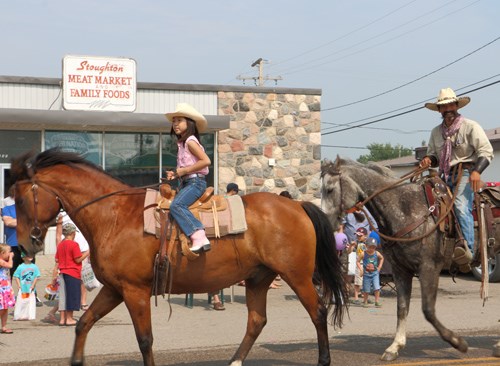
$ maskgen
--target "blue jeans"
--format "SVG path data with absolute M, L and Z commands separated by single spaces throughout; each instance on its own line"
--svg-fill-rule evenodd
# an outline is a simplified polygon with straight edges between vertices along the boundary
M 207 184 L 204 178 L 197 177 L 195 178 L 189 178 L 182 181 L 180 190 L 175 197 L 170 207 L 170 212 L 172 216 L 186 236 L 191 236 L 195 231 L 204 229 L 204 228 L 200 221 L 195 218 L 189 210 L 189 206 L 195 202 L 204 192 L 206 190 Z
M 362 292 L 365 293 L 371 293 L 372 287 L 374 292 L 380 290 L 380 275 L 378 271 L 373 271 L 375 272 L 364 272 L 363 275 L 363 279 Z
M 457 194 L 454 206 L 454 211 L 464 237 L 467 242 L 468 247 L 473 251 L 474 239 L 474 219 L 472 213 L 474 198 L 474 194 L 469 182 L 469 178 L 470 174 L 468 170 L 464 169 L 460 183 L 457 188 Z M 448 179 L 447 183 L 453 191 L 455 189 L 451 176 Z

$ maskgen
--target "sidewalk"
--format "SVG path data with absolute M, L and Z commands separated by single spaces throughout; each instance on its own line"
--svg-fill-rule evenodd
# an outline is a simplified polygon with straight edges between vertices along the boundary
M 193 310 L 184 305 L 185 295 L 172 295 L 169 304 L 166 298 L 158 297 L 158 307 L 154 307 L 154 297 L 151 302 L 154 340 L 154 350 L 173 350 L 213 348 L 223 346 L 237 347 L 244 335 L 247 319 L 244 287 L 235 286 L 235 300 L 230 304 L 230 289 L 225 290 L 226 311 L 215 311 L 207 302 L 207 294 L 195 294 Z M 15 331 L 12 335 L 0 335 L 2 354 L 0 364 L 15 362 L 26 362 L 56 358 L 69 358 L 73 347 L 75 328 L 47 324 L 40 321 L 49 311 L 53 303 L 43 300 L 44 289 L 50 280 L 53 263 L 53 255 L 40 255 L 35 259 L 42 273 L 42 278 L 37 288 L 45 306 L 37 308 L 37 320 L 13 322 L 9 315 L 8 326 Z M 455 284 L 449 276 L 441 276 L 436 314 L 442 323 L 454 330 L 467 330 L 460 333 L 465 336 L 472 329 L 489 329 L 499 334 L 498 313 L 500 306 L 500 283 L 490 284 L 490 298 L 484 308 L 478 294 L 480 283 L 468 277 L 458 278 Z M 269 290 L 267 312 L 268 322 L 256 343 L 290 343 L 315 340 L 316 336 L 315 330 L 307 313 L 289 287 L 282 280 L 283 288 Z M 134 330 L 126 307 L 122 304 L 94 325 L 87 338 L 85 355 L 122 354 L 139 352 Z M 330 337 L 365 334 L 394 336 L 396 323 L 396 298 L 388 292 L 381 299 L 383 308 L 365 308 L 351 306 L 343 328 L 336 330 L 329 326 Z M 408 333 L 434 332 L 420 310 L 420 288 L 418 279 L 414 279 L 414 292 L 408 324 Z M 89 305 L 99 290 L 88 293 Z M 77 318 L 83 313 L 77 312 Z

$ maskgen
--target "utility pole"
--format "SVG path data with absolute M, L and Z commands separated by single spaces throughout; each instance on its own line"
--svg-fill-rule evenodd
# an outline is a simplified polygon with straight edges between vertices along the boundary
M 245 80 L 254 80 L 255 85 L 258 86 L 264 86 L 265 81 L 272 80 L 274 80 L 276 85 L 278 80 L 282 80 L 282 76 L 270 76 L 266 75 L 264 78 L 263 73 L 263 64 L 268 62 L 262 58 L 259 58 L 251 64 L 251 68 L 252 67 L 258 66 L 259 68 L 258 77 L 244 77 L 240 75 L 238 75 L 236 79 L 243 80 L 243 84 L 245 84 Z

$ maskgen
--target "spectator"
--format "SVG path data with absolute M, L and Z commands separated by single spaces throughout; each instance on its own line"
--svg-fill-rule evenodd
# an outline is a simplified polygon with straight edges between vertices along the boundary
M 351 243 L 357 241 L 356 230 L 361 227 L 365 228 L 368 234 L 370 233 L 370 221 L 374 227 L 378 230 L 378 226 L 375 220 L 369 211 L 365 211 L 368 213 L 368 219 L 365 215 L 363 211 L 358 210 L 352 213 L 348 213 L 344 218 L 342 223 L 342 227 L 341 231 L 345 233 Z
M 64 224 L 70 223 L 74 225 L 74 223 L 66 212 L 62 211 L 61 212 L 57 220 L 56 231 L 56 240 L 58 244 L 62 239 L 62 228 Z M 89 245 L 86 239 L 77 227 L 74 241 L 78 243 L 80 250 L 83 254 L 89 251 Z M 84 311 L 88 310 L 87 297 L 87 290 L 82 280 L 81 287 L 81 310 Z M 90 261 L 90 257 L 88 255 L 82 263 L 82 267 L 86 262 Z
M 19 265 L 13 275 L 17 285 L 22 294 L 30 294 L 31 292 L 36 293 L 36 284 L 41 276 L 40 270 L 36 264 L 32 263 L 33 258 L 30 257 L 22 253 L 21 256 L 23 260 L 23 263 Z
M 360 256 L 362 256 L 366 248 L 365 243 L 367 236 L 367 230 L 363 227 L 361 227 L 356 230 L 357 241 L 354 245 L 351 242 L 351 250 L 356 253 L 356 263 L 359 261 Z M 351 304 L 357 305 L 361 305 L 361 301 L 359 300 L 359 296 L 363 282 L 362 274 L 358 266 L 356 265 L 354 279 L 354 298 Z
M 13 265 L 13 258 L 14 254 L 11 250 L 12 247 L 7 244 L 0 244 L 0 304 L 1 334 L 13 334 L 12 330 L 7 328 L 8 313 L 8 309 L 14 307 L 15 303 L 15 297 L 11 282 L 9 271 Z
M 62 279 L 60 289 L 59 309 L 61 316 L 59 326 L 73 326 L 77 323 L 73 316 L 74 311 L 80 310 L 81 304 L 81 272 L 82 262 L 88 255 L 88 251 L 82 254 L 78 245 L 74 240 L 77 230 L 75 224 L 67 223 L 62 228 L 62 233 L 65 239 L 58 244 L 55 257 Z
M 282 191 L 279 195 L 290 199 L 293 199 L 291 195 L 288 191 L 284 190 L 286 191 Z
M 368 296 L 372 289 L 374 293 L 376 307 L 381 307 L 380 298 L 380 271 L 383 265 L 384 259 L 381 253 L 376 250 L 377 246 L 377 241 L 373 238 L 368 238 L 366 241 L 366 249 L 363 254 L 359 256 L 357 265 L 363 279 L 362 283 L 363 301 L 363 306 L 368 307 Z
M 21 252 L 18 246 L 17 235 L 16 231 L 17 221 L 16 211 L 15 204 L 15 187 L 13 184 L 8 191 L 8 196 L 4 201 L 4 206 L 2 210 L 2 219 L 4 223 L 6 242 L 11 248 L 11 252 L 13 253 L 13 264 L 10 270 L 10 275 L 11 279 L 18 266 L 22 263 Z
M 235 183 L 229 183 L 226 188 L 226 197 L 229 196 L 240 194 L 238 193 L 242 190 L 240 190 L 238 185 Z

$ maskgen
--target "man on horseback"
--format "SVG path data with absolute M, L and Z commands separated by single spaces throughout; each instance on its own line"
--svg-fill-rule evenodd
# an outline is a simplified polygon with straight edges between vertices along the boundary
M 472 258 L 471 250 L 474 244 L 474 220 L 472 213 L 474 198 L 474 193 L 480 189 L 481 174 L 493 158 L 493 148 L 483 129 L 477 122 L 464 118 L 457 110 L 467 105 L 470 101 L 470 97 L 458 97 L 451 88 L 441 89 L 436 103 L 426 103 L 424 107 L 442 114 L 443 122 L 432 130 L 428 146 L 427 154 L 420 163 L 420 167 L 439 167 L 439 173 L 444 180 L 456 194 L 454 211 L 466 243 L 464 244 L 459 243 L 454 250 L 454 261 L 460 265 L 467 265 Z M 463 171 L 460 178 L 459 171 Z

